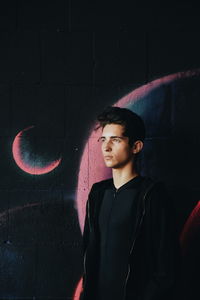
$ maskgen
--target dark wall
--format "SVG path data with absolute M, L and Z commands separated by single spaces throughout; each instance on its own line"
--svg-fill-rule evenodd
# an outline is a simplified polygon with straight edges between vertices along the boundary
M 160 3 L 137 1 L 120 2 L 112 1 L 102 2 L 69 0 L 49 1 L 8 1 L 0 3 L 0 179 L 0 299 L 71 299 L 82 274 L 81 234 L 75 202 L 78 171 L 84 144 L 97 113 L 107 105 L 113 103 L 130 91 L 153 80 L 173 73 L 200 68 L 199 12 L 192 3 L 180 1 Z M 182 224 L 196 203 L 183 204 Z M 60 164 L 50 172 L 45 172 L 45 167 L 62 157 Z M 23 165 L 20 169 L 13 156 L 14 152 L 17 156 Z M 13 142 L 19 132 L 17 147 L 13 149 Z M 35 174 L 30 174 L 31 168 L 35 168 Z M 38 175 L 43 169 L 45 174 Z

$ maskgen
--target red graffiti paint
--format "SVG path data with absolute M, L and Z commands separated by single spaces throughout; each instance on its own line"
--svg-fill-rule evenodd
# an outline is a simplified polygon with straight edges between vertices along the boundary
M 39 167 L 41 166 L 34 165 L 34 161 L 33 164 L 26 162 L 25 161 L 23 157 L 22 145 L 23 141 L 23 133 L 27 131 L 34 127 L 35 126 L 30 126 L 26 128 L 18 133 L 15 138 L 13 142 L 12 149 L 13 157 L 16 163 L 20 169 L 27 173 L 34 175 L 38 175 L 45 174 L 50 172 L 54 169 L 60 164 L 61 160 L 61 158 L 58 159 L 49 163 L 45 166 Z
M 78 283 L 76 288 L 72 299 L 75 300 L 79 300 L 82 289 L 82 283 L 83 279 L 82 276 Z
M 189 246 L 190 247 L 191 247 L 191 243 L 195 240 L 196 233 L 199 232 L 200 226 L 200 202 L 199 200 L 197 204 L 195 207 L 188 218 L 184 226 L 180 236 L 180 242 L 183 255 L 184 257 L 186 254 Z

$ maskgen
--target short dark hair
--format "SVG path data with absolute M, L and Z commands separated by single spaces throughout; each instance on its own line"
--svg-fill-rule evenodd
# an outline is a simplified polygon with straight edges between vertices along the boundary
M 133 146 L 134 142 L 138 140 L 144 141 L 145 137 L 145 126 L 143 121 L 141 117 L 135 113 L 128 109 L 124 108 L 108 106 L 102 113 L 97 116 L 97 119 L 99 123 L 99 125 L 97 129 L 100 127 L 104 128 L 107 124 L 119 124 L 123 126 L 124 127 L 124 131 L 123 135 L 128 137 L 130 146 Z

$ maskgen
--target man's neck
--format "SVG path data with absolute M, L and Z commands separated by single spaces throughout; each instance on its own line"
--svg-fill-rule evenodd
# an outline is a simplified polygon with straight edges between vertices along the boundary
M 134 169 L 129 170 L 119 169 L 112 169 L 112 172 L 114 185 L 116 188 L 117 189 L 119 188 L 126 183 L 135 177 L 139 175 Z

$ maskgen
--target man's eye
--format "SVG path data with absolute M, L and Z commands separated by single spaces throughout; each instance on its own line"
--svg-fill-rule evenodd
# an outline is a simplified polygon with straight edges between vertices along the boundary
M 101 143 L 105 141 L 105 138 L 100 138 L 97 140 Z
M 117 143 L 119 143 L 121 140 L 118 138 L 114 138 L 113 141 Z

